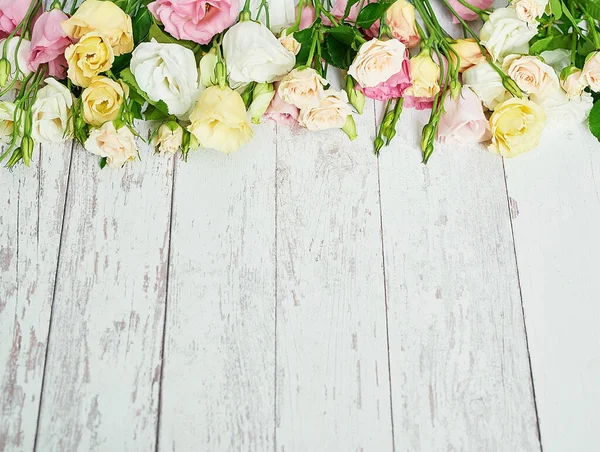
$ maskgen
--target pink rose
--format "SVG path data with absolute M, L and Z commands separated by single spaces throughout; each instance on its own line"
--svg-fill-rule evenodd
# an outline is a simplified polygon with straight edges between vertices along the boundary
M 421 97 L 405 96 L 404 99 L 404 105 L 403 103 L 404 108 L 413 108 L 417 110 L 422 110 L 431 109 L 433 104 L 433 98 L 429 97 Z
M 235 23 L 239 12 L 239 0 L 156 0 L 148 5 L 148 10 L 164 25 L 165 31 L 177 39 L 188 40 L 201 44 L 208 44 L 215 35 L 221 32 Z
M 402 70 L 388 79 L 388 80 L 371 88 L 364 88 L 357 84 L 356 89 L 362 92 L 365 96 L 376 100 L 385 101 L 393 98 L 397 98 L 401 97 L 406 89 L 411 86 L 410 73 L 409 67 L 408 52 L 407 53 L 407 57 L 403 63 Z
M 303 30 L 310 27 L 314 23 L 315 19 L 315 9 L 311 6 L 307 6 L 302 9 L 299 25 L 299 30 Z
M 0 37 L 6 37 L 15 30 L 16 26 L 23 20 L 30 6 L 32 0 L 0 0 Z
M 479 17 L 475 12 L 464 6 L 457 0 L 448 0 L 448 2 L 461 18 L 466 21 L 472 21 L 478 19 Z M 468 3 L 477 8 L 484 10 L 491 6 L 494 0 L 466 0 Z M 452 16 L 453 23 L 460 23 L 456 17 Z
M 264 117 L 274 121 L 279 124 L 287 126 L 292 126 L 298 123 L 299 109 L 293 105 L 287 103 L 280 97 L 278 89 L 278 81 L 275 85 L 275 95 L 265 113 Z
M 443 143 L 448 142 L 452 142 L 464 144 L 469 143 L 477 143 L 491 139 L 489 123 L 484 114 L 481 101 L 471 89 L 463 86 L 460 94 L 455 101 L 449 94 L 446 98 L 444 104 L 444 114 L 441 116 L 438 129 L 438 140 Z
M 68 16 L 57 8 L 53 10 L 43 13 L 34 24 L 31 37 L 31 45 L 28 63 L 31 71 L 36 71 L 40 64 L 48 63 L 49 75 L 63 80 L 66 76 L 67 64 L 64 54 L 65 50 L 72 42 L 61 27 L 61 22 L 67 20 Z

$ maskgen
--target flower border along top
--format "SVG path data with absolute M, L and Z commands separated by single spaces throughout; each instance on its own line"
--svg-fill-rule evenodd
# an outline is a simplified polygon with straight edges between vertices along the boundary
M 514 0 L 508 7 L 490 10 L 492 0 L 441 0 L 464 31 L 464 38 L 455 38 L 442 28 L 429 0 L 338 0 L 329 8 L 323 0 L 285 0 L 282 20 L 270 22 L 268 0 L 259 0 L 257 8 L 234 0 L 86 0 L 67 9 L 65 0 L 57 0 L 44 12 L 41 0 L 21 0 L 17 2 L 0 1 L 0 92 L 14 100 L 0 102 L 0 138 L 4 144 L 0 158 L 8 167 L 32 161 L 35 143 L 57 143 L 73 139 L 100 158 L 100 166 L 120 167 L 138 159 L 136 120 L 152 120 L 155 126 L 150 139 L 157 152 L 187 156 L 192 149 L 211 148 L 230 154 L 253 138 L 252 124 L 270 120 L 315 131 L 340 128 L 351 140 L 356 137 L 355 116 L 362 114 L 366 97 L 384 102 L 384 114 L 373 142 L 376 154 L 393 140 L 404 107 L 429 111 L 429 119 L 422 129 L 421 147 L 425 164 L 434 152 L 436 142 L 481 143 L 491 152 L 510 158 L 535 148 L 547 124 L 559 118 L 562 125 L 589 121 L 590 132 L 600 139 L 600 29 L 600 0 Z M 345 90 L 334 89 L 326 77 L 332 67 L 344 72 Z M 478 35 L 468 23 L 474 20 L 485 21 Z

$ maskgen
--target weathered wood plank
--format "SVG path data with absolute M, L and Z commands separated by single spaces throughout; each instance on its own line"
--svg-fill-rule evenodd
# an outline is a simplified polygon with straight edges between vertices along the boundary
M 318 133 L 280 128 L 278 134 L 277 251 L 278 277 L 276 431 L 277 451 L 338 450 L 350 451 L 367 450 L 392 451 L 392 433 L 387 354 L 384 289 L 377 177 L 377 160 L 372 156 L 370 140 L 374 130 L 373 103 L 368 102 L 364 116 L 358 120 L 359 139 L 352 143 L 340 130 Z
M 256 135 L 253 142 L 234 154 L 226 155 L 210 150 L 201 150 L 191 155 L 188 163 L 179 163 L 176 170 L 165 346 L 165 360 L 162 388 L 159 451 L 264 451 L 273 449 L 275 289 L 275 130 L 274 124 L 265 124 L 255 129 Z
M 46 147 L 36 154 L 30 169 L 20 165 L 11 172 L 4 168 L 0 169 L 0 272 L 0 451 L 33 450 L 44 367 L 48 330 L 55 280 L 71 152 L 71 143 L 57 147 Z
M 99 169 L 97 158 L 79 147 L 75 147 L 67 199 L 66 220 L 62 242 L 38 434 L 38 450 L 59 451 L 74 450 L 97 451 L 114 451 L 151 450 L 155 447 L 164 305 L 165 301 L 173 161 L 151 155 L 145 145 L 141 150 L 143 160 L 121 170 Z
M 547 130 L 538 149 L 516 159 L 505 161 L 520 279 L 543 447 L 545 452 L 555 452 L 567 450 L 590 451 L 597 449 L 598 421 L 600 414 L 600 339 L 598 333 L 598 320 L 600 316 L 600 280 L 597 275 L 600 264 L 600 145 L 583 125 L 566 131 L 555 126 Z
M 380 160 L 381 195 L 388 305 L 391 372 L 396 451 L 467 450 L 500 450 L 539 451 L 527 348 L 503 172 L 502 160 L 488 153 L 478 145 L 439 147 L 426 167 L 420 163 L 420 151 L 415 147 L 428 114 L 407 110 L 403 115 L 396 140 L 390 149 L 385 149 Z

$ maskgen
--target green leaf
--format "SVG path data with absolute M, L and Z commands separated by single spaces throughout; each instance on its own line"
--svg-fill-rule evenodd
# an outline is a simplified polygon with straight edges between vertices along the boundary
M 350 46 L 353 44 L 356 38 L 355 29 L 352 27 L 347 25 L 344 25 L 332 28 L 328 31 L 328 34 L 333 36 L 339 41 Z
M 342 20 L 344 20 L 349 16 L 351 8 L 357 3 L 358 3 L 359 0 L 348 0 L 344 13 Z
M 140 88 L 136 81 L 134 76 L 128 67 L 120 72 L 120 77 L 135 93 L 143 98 L 147 102 L 155 107 L 166 115 L 168 116 L 169 114 L 167 105 L 161 100 L 157 102 L 150 99 L 146 93 Z M 131 92 L 130 97 L 135 100 Z
M 585 4 L 588 13 L 596 20 L 600 20 L 600 1 L 598 0 L 588 0 Z
M 356 55 L 356 51 L 346 44 L 338 40 L 332 35 L 327 35 L 326 39 L 325 52 L 323 52 L 323 56 L 327 62 L 336 67 L 343 70 L 347 70 L 351 64 Z
M 107 163 L 107 159 L 106 157 L 102 157 L 99 162 L 99 165 L 102 170 L 106 165 Z
M 589 117 L 589 128 L 591 133 L 600 141 L 600 102 L 596 101 L 593 106 L 590 112 Z
M 178 44 L 189 49 L 193 51 L 200 45 L 192 41 L 184 40 L 178 40 L 167 33 L 159 27 L 157 23 L 153 22 L 149 29 L 148 40 L 155 39 L 157 42 L 169 44 L 169 43 Z
M 128 67 L 129 67 L 130 62 L 132 57 L 131 53 L 127 54 L 123 54 L 119 56 L 115 57 L 111 70 L 115 74 L 120 72 Z
M 145 41 L 148 37 L 150 28 L 152 24 L 152 16 L 150 12 L 147 7 L 141 7 L 132 21 L 132 26 L 135 45 Z
M 563 49 L 569 49 L 571 46 L 571 39 L 572 39 L 570 35 L 558 35 L 554 36 L 550 36 L 539 40 L 532 44 L 530 48 L 530 54 L 534 55 L 538 55 L 543 52 L 548 50 Z
M 160 110 L 154 106 L 149 104 L 143 114 L 145 120 L 149 121 L 154 120 L 161 120 L 166 119 L 169 115 Z
M 393 3 L 383 2 L 376 3 L 371 3 L 364 7 L 359 13 L 356 21 L 356 25 L 361 28 L 366 29 L 370 28 L 377 20 L 379 20 L 391 5 Z
M 561 0 L 551 0 L 549 1 L 552 14 L 557 21 L 562 15 L 562 11 L 563 9 Z

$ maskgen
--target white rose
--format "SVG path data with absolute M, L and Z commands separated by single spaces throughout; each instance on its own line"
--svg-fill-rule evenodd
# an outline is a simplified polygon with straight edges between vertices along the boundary
M 566 67 L 570 65 L 571 54 L 571 50 L 561 49 L 551 50 L 542 52 L 540 56 L 546 64 L 551 65 L 558 75 Z
M 547 93 L 558 88 L 559 84 L 558 76 L 552 67 L 542 61 L 539 57 L 526 55 L 507 55 L 503 62 L 503 68 L 507 75 L 511 77 L 522 91 L 529 94 L 534 94 L 538 96 L 542 96 Z
M 348 116 L 352 114 L 352 109 L 348 103 L 346 92 L 338 92 L 329 90 L 325 92 L 319 104 L 306 107 L 301 109 L 298 121 L 301 126 L 313 131 L 317 131 L 335 128 L 342 128 L 345 126 Z
M 107 164 L 112 168 L 120 168 L 127 162 L 135 160 L 137 156 L 137 150 L 133 133 L 125 126 L 116 130 L 112 120 L 103 124 L 100 128 L 92 129 L 88 138 L 84 144 L 85 149 L 90 152 L 106 159 Z
M 528 53 L 529 47 L 528 43 L 537 33 L 537 26 L 529 24 L 519 19 L 514 8 L 499 8 L 493 12 L 483 26 L 480 33 L 481 44 L 487 48 L 494 60 L 499 60 L 509 54 L 524 54 Z
M 511 97 L 510 93 L 504 88 L 500 75 L 485 61 L 483 61 L 463 72 L 463 84 L 471 88 L 477 95 L 484 105 L 490 110 L 494 110 L 497 105 L 503 102 Z
M 543 15 L 548 4 L 548 0 L 515 0 L 512 5 L 514 7 L 518 17 L 522 20 L 534 25 L 537 24 L 537 19 Z
M 286 30 L 283 31 L 278 39 L 284 48 L 296 55 L 300 52 L 301 48 L 301 44 L 294 38 L 294 34 L 287 35 Z
M 29 67 L 28 60 L 30 52 L 30 41 L 24 38 L 19 45 L 20 36 L 14 36 L 7 41 L 6 48 L 6 58 L 10 64 L 10 71 L 9 80 L 13 80 L 17 73 L 17 62 L 18 64 L 19 74 L 16 80 L 22 80 L 32 72 Z M 0 50 L 4 49 L 7 39 L 0 39 Z M 17 45 L 20 46 L 17 54 Z M 15 58 L 15 53 L 16 55 L 16 61 Z
M 324 91 L 323 86 L 327 85 L 328 81 L 322 77 L 312 68 L 307 68 L 303 69 L 295 69 L 282 79 L 278 87 L 278 95 L 287 103 L 295 106 L 301 108 L 316 104 L 318 104 L 323 96 Z
M 72 136 L 72 131 L 70 125 L 71 120 L 70 116 L 73 103 L 73 97 L 70 90 L 53 78 L 49 78 L 45 80 L 46 85 L 39 90 L 35 101 L 32 107 L 32 138 L 36 141 L 42 143 L 60 143 L 65 141 Z
M 186 119 L 199 96 L 198 75 L 194 54 L 191 50 L 177 44 L 170 44 L 158 43 L 154 39 L 150 42 L 142 43 L 133 51 L 130 68 L 139 86 L 148 96 L 153 101 L 163 101 L 167 106 L 170 114 Z
M 199 65 L 200 83 L 201 87 L 204 88 L 215 85 L 217 81 L 215 75 L 215 69 L 218 59 L 215 51 L 212 48 L 211 51 L 203 56 L 200 61 Z
M 10 142 L 12 138 L 12 134 L 14 130 L 14 115 L 16 106 L 13 102 L 5 101 L 0 101 L 0 143 L 6 144 Z
M 363 87 L 369 88 L 374 87 L 388 80 L 393 76 L 402 71 L 406 52 L 406 46 L 398 40 L 394 39 L 384 41 L 374 38 L 361 46 L 356 57 L 349 68 L 348 73 Z
M 596 51 L 596 52 L 589 55 L 586 59 L 584 66 L 582 70 L 582 76 L 588 86 L 590 86 L 591 90 L 595 92 L 600 92 L 600 51 Z
M 183 128 L 178 124 L 174 122 L 170 122 L 161 125 L 152 141 L 153 146 L 161 153 L 166 154 L 174 154 L 181 148 L 183 141 Z
M 244 21 L 235 25 L 228 30 L 223 39 L 223 52 L 232 85 L 249 82 L 268 83 L 278 80 L 292 70 L 295 64 L 295 55 L 283 46 L 267 27 L 259 23 L 251 21 Z
M 566 128 L 583 122 L 586 120 L 593 105 L 593 99 L 590 93 L 582 93 L 580 97 L 569 98 L 565 92 L 560 88 L 541 98 L 532 95 L 532 100 L 540 105 L 545 111 L 548 122 L 552 122 L 554 126 Z

